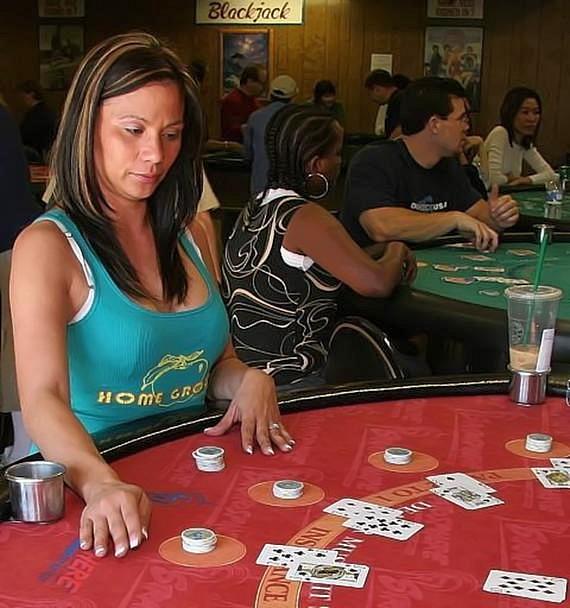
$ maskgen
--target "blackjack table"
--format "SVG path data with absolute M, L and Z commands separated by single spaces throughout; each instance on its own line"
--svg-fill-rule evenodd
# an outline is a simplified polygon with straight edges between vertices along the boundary
M 293 452 L 270 457 L 242 452 L 237 428 L 221 438 L 208 438 L 200 431 L 219 420 L 218 411 L 196 418 L 167 414 L 130 427 L 117 427 L 98 441 L 99 449 L 123 479 L 143 486 L 154 504 L 149 539 L 120 560 L 109 555 L 101 559 L 79 549 L 77 530 L 83 503 L 67 489 L 65 517 L 57 522 L 43 525 L 5 521 L 0 524 L 0 607 L 227 608 L 456 607 L 533 607 L 553 605 L 550 601 L 512 597 L 482 590 L 490 570 L 497 569 L 526 575 L 566 578 L 570 575 L 570 489 L 543 487 L 530 468 L 550 466 L 549 458 L 570 456 L 570 409 L 566 404 L 564 383 L 552 382 L 545 403 L 525 409 L 507 398 L 508 377 L 500 375 L 346 386 L 288 395 L 281 399 L 282 420 L 297 441 Z M 256 564 L 259 553 L 268 543 L 288 545 L 294 549 L 337 550 L 336 563 L 366 566 L 366 577 L 360 588 L 310 580 L 290 580 L 290 566 Z M 323 510 L 344 497 L 401 510 L 401 517 L 420 529 L 407 540 L 365 533 L 346 526 L 347 518 Z M 467 510 L 431 491 L 435 486 L 426 476 L 463 471 L 490 487 L 499 503 L 479 510 Z M 181 549 L 180 532 L 192 526 L 213 529 L 219 539 L 213 552 L 191 554 Z M 191 452 L 207 444 L 225 449 L 225 469 L 204 473 L 196 468 Z M 269 488 L 280 478 L 302 481 L 306 490 L 294 500 L 275 498 Z M 553 441 L 549 452 L 540 454 L 526 450 L 525 436 L 537 432 L 551 434 Z M 413 458 L 407 465 L 389 465 L 382 456 L 389 445 L 410 448 Z
M 469 347 L 473 354 L 468 361 L 471 370 L 477 372 L 500 372 L 506 370 L 508 348 L 507 303 L 504 291 L 511 281 L 533 281 L 539 250 L 535 232 L 508 232 L 501 235 L 499 248 L 494 252 L 479 252 L 459 237 L 447 236 L 413 248 L 419 268 L 413 285 L 399 287 L 390 298 L 381 299 L 363 297 L 347 289 L 341 295 L 340 307 L 343 314 L 357 314 L 372 321 L 388 332 L 424 333 L 434 342 L 451 339 Z M 570 362 L 570 234 L 554 231 L 546 253 L 540 284 L 558 287 L 564 292 L 559 308 L 552 364 L 563 371 Z M 462 370 L 446 369 L 450 373 Z

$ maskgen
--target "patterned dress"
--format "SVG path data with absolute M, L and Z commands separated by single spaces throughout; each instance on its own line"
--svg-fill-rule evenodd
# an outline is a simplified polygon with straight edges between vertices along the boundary
M 256 203 L 253 209 L 247 207 L 242 211 L 226 244 L 223 263 L 222 294 L 229 313 L 231 334 L 237 354 L 241 360 L 272 375 L 278 385 L 294 383 L 320 371 L 326 360 L 328 344 L 337 310 L 336 298 L 341 282 L 316 264 L 308 257 L 287 250 L 282 246 L 286 231 L 295 211 L 308 203 L 291 190 L 269 190 L 262 201 Z

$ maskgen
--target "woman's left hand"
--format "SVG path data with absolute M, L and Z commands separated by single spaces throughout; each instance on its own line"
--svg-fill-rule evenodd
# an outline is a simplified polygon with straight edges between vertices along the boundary
M 273 443 L 283 452 L 291 451 L 295 443 L 283 425 L 278 407 L 275 386 L 273 379 L 257 369 L 249 369 L 244 373 L 242 381 L 232 400 L 226 413 L 216 426 L 203 430 L 207 436 L 220 436 L 230 430 L 234 424 L 241 422 L 241 434 L 243 450 L 250 454 L 254 452 L 254 438 L 262 451 L 265 455 L 271 455 L 275 453 L 272 446 Z

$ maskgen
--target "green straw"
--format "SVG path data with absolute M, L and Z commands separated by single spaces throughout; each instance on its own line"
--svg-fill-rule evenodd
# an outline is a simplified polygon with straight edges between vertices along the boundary
M 538 259 L 535 271 L 533 286 L 533 291 L 537 291 L 540 281 L 544 264 L 547 246 L 548 244 L 548 235 L 547 231 L 542 231 L 542 239 L 540 243 L 540 247 Z
M 547 230 L 541 230 L 541 237 L 540 246 L 533 284 L 533 291 L 537 292 L 539 286 L 544 264 L 549 235 Z M 523 339 L 524 343 L 528 342 L 531 321 L 534 314 L 535 303 L 534 299 L 531 304 L 531 308 L 526 325 Z

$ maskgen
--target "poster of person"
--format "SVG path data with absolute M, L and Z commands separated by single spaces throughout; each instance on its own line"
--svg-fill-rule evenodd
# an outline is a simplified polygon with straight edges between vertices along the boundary
M 480 106 L 483 29 L 474 27 L 444 27 L 434 26 L 426 28 L 424 62 L 424 74 L 436 76 L 453 78 L 459 81 L 466 90 L 472 111 L 478 111 Z
M 251 65 L 263 66 L 267 71 L 269 81 L 270 51 L 270 35 L 269 30 L 222 30 L 221 35 L 221 67 L 220 71 L 221 77 L 220 93 L 222 97 L 239 85 L 240 77 L 244 68 Z
M 428 0 L 427 7 L 427 14 L 428 18 L 446 18 L 483 19 L 483 0 Z
M 84 52 L 84 30 L 83 25 L 73 24 L 39 24 L 40 75 L 40 81 L 43 88 L 50 90 L 59 90 L 68 88 Z

